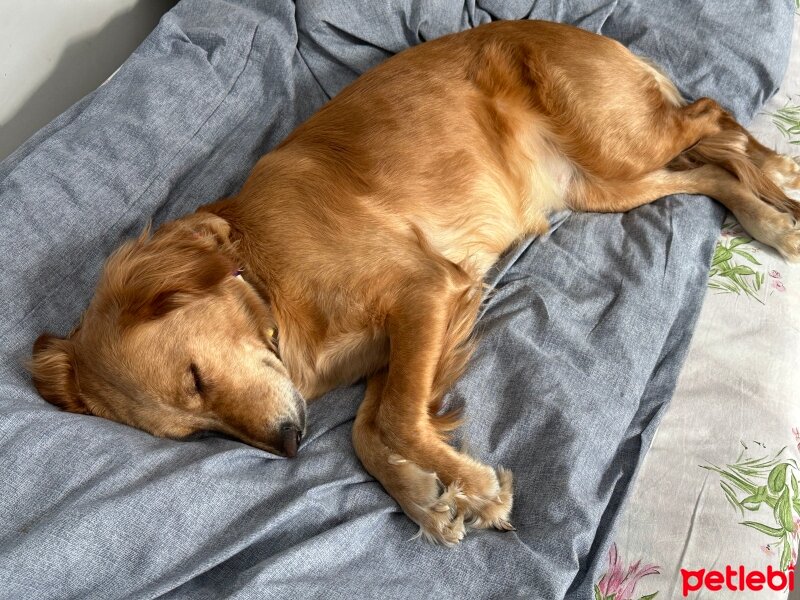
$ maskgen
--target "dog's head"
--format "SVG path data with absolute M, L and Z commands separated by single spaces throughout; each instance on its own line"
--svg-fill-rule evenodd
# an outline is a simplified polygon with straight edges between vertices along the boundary
M 163 437 L 183 438 L 211 430 L 232 436 L 258 448 L 286 456 L 295 456 L 305 425 L 305 403 L 295 389 L 277 353 L 276 324 L 269 306 L 241 276 L 233 253 L 228 222 L 212 214 L 199 213 L 165 225 L 150 236 L 148 232 L 118 249 L 107 261 L 94 296 L 80 324 L 66 340 L 42 334 L 34 344 L 31 371 L 36 388 L 46 400 L 68 411 L 105 417 Z

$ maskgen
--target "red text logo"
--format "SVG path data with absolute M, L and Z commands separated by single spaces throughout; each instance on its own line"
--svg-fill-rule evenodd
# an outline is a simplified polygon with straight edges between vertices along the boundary
M 765 572 L 761 571 L 746 571 L 745 567 L 741 565 L 736 569 L 729 565 L 724 571 L 699 569 L 695 570 L 681 569 L 682 581 L 682 593 L 685 598 L 689 593 L 705 589 L 712 591 L 718 591 L 725 589 L 732 591 L 759 591 L 763 589 L 770 589 L 776 591 L 787 590 L 794 590 L 794 571 L 792 566 L 786 572 L 775 569 L 770 565 Z

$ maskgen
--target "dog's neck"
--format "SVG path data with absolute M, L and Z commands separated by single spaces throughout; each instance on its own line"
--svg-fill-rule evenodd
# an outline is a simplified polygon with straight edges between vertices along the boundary
M 243 281 L 250 286 L 270 314 L 277 334 L 279 355 L 297 389 L 308 399 L 315 397 L 322 391 L 316 361 L 319 346 L 325 335 L 327 322 L 320 318 L 318 309 L 304 291 L 295 289 L 286 282 L 276 279 L 270 268 L 270 256 L 262 256 L 265 251 L 263 238 L 259 238 L 259 244 L 254 244 L 254 238 L 240 222 L 236 199 L 228 198 L 202 208 L 223 219 L 230 225 L 229 236 L 223 250 L 239 268 L 236 272 Z
M 279 290 L 256 269 L 252 268 L 242 256 L 237 256 L 238 264 L 242 265 L 235 275 L 252 288 L 258 299 L 269 313 L 275 325 L 266 332 L 275 346 L 277 355 L 286 368 L 294 385 L 307 398 L 310 389 L 308 384 L 307 367 L 302 364 L 305 353 L 298 351 L 298 347 L 302 347 L 306 334 L 302 326 L 292 320 L 291 302 L 280 297 Z

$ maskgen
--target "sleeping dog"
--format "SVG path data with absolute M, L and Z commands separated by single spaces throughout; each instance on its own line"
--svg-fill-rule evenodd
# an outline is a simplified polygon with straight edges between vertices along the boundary
M 448 434 L 458 423 L 457 415 L 441 413 L 441 399 L 470 358 L 471 335 L 482 297 L 482 278 L 499 257 L 522 238 L 546 232 L 552 211 L 626 211 L 672 193 L 705 194 L 724 203 L 751 235 L 793 259 L 800 258 L 799 208 L 782 190 L 800 188 L 800 167 L 760 145 L 718 103 L 706 97 L 688 104 L 662 72 L 613 40 L 564 25 L 536 21 L 497 22 L 432 41 L 400 53 L 358 79 L 258 162 L 239 192 L 126 243 L 108 259 L 93 298 L 79 325 L 66 340 L 44 335 L 35 342 L 31 367 L 34 383 L 43 398 L 68 411 L 105 417 L 165 437 L 182 438 L 200 431 L 222 432 L 269 452 L 295 457 L 306 427 L 306 400 L 367 377 L 367 392 L 352 429 L 356 454 L 430 541 L 450 545 L 462 540 L 467 528 L 511 529 L 512 474 L 479 462 L 448 444 Z

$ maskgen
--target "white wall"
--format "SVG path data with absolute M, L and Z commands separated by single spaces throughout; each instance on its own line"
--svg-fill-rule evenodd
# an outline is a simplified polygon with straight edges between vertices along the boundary
M 0 161 L 30 136 L 72 104 L 94 89 L 115 71 L 155 26 L 160 16 L 175 4 L 175 0 L 0 0 Z

